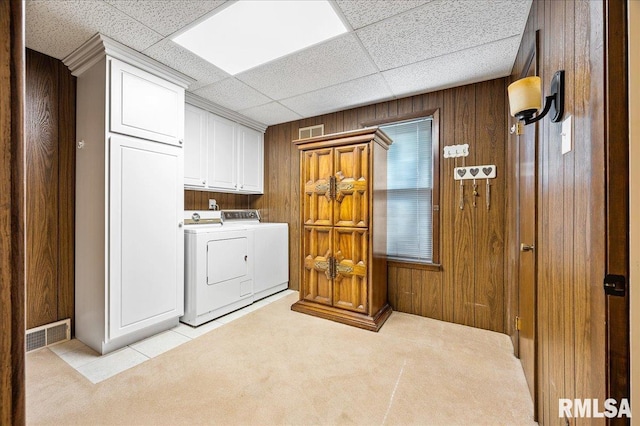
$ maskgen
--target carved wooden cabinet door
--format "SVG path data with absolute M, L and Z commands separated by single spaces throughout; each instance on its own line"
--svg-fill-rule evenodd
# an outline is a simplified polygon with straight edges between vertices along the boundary
M 332 209 L 333 201 L 331 198 L 331 186 L 330 182 L 333 175 L 333 148 L 326 148 L 302 152 L 302 188 L 304 201 L 303 202 L 303 225 L 330 226 L 333 224 Z
M 333 206 L 334 214 L 334 225 L 348 227 L 369 227 L 369 163 L 370 147 L 367 143 L 353 146 L 334 147 L 335 193 L 335 201 Z
M 332 228 L 328 227 L 308 227 L 304 226 L 303 253 L 303 266 L 302 287 L 301 291 L 304 299 L 318 303 L 332 305 L 333 285 L 333 281 L 331 277 L 333 271 L 331 258 L 333 245 L 333 235 Z
M 333 242 L 333 256 L 335 260 L 334 273 L 334 285 L 333 302 L 334 306 L 360 312 L 368 312 L 368 263 L 369 255 L 368 251 L 369 243 L 367 229 L 342 228 L 336 227 L 334 231 Z

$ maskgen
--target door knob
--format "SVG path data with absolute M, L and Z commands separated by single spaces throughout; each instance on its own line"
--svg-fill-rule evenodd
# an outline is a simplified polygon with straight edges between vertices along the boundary
M 535 247 L 533 245 L 529 245 L 522 243 L 520 245 L 520 251 L 523 252 L 533 251 Z

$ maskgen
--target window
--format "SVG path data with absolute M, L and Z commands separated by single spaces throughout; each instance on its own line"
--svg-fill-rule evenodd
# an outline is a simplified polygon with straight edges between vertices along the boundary
M 381 125 L 380 127 L 393 141 L 388 154 L 387 165 L 387 254 L 390 259 L 412 262 L 437 263 L 437 232 L 434 226 L 434 200 L 438 204 L 437 177 L 436 168 L 437 158 L 433 158 L 434 142 L 437 153 L 438 141 L 433 129 L 438 127 L 433 121 L 434 115 L 418 119 Z

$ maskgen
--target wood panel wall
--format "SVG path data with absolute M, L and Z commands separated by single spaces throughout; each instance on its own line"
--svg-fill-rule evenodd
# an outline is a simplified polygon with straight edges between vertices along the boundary
M 466 180 L 464 190 L 464 210 L 459 209 L 459 186 L 453 182 L 453 167 L 462 165 L 462 160 L 444 159 L 440 151 L 440 180 L 441 184 L 440 209 L 440 266 L 426 266 L 392 262 L 388 269 L 390 302 L 395 310 L 503 332 L 505 328 L 504 236 L 505 230 L 505 178 L 504 167 L 506 117 L 505 112 L 505 79 L 489 81 L 347 110 L 269 127 L 265 135 L 265 195 L 251 197 L 251 207 L 259 208 L 264 219 L 270 222 L 288 222 L 290 231 L 290 288 L 299 289 L 300 248 L 299 201 L 299 152 L 291 142 L 298 138 L 299 127 L 324 124 L 326 134 L 361 128 L 363 123 L 438 109 L 440 117 L 440 146 L 469 143 L 470 155 L 465 160 L 465 165 L 484 164 L 497 164 L 498 178 L 491 181 L 491 207 L 487 209 L 485 203 L 485 181 L 478 181 L 477 207 L 472 206 L 472 183 Z
M 561 151 L 561 123 L 552 123 L 547 117 L 538 123 L 538 221 L 536 255 L 537 269 L 537 311 L 538 419 L 541 424 L 565 424 L 565 419 L 558 417 L 558 398 L 597 398 L 602 402 L 605 398 L 606 383 L 605 364 L 605 308 L 602 282 L 605 271 L 605 184 L 604 61 L 603 2 L 575 1 L 541 1 L 534 1 L 511 78 L 518 79 L 535 40 L 535 31 L 540 29 L 539 71 L 543 84 L 543 92 L 547 95 L 553 72 L 565 69 L 565 116 L 573 116 L 573 150 L 565 155 Z M 517 280 L 518 239 L 515 232 L 517 221 L 517 203 L 508 203 L 507 214 L 507 277 Z M 507 143 L 508 182 L 517 182 L 517 140 L 514 134 Z M 509 320 L 516 314 L 517 294 L 509 293 L 507 303 Z M 605 424 L 605 419 L 571 419 L 570 424 Z M 517 188 L 509 187 L 509 199 L 517 199 Z M 514 334 L 510 326 L 507 332 Z
M 28 329 L 74 316 L 74 248 L 75 224 L 74 220 L 75 204 L 75 118 L 76 80 L 61 61 L 31 50 L 26 51 L 26 107 L 25 111 L 27 214 L 27 299 L 26 320 Z
M 25 325 L 24 317 L 25 263 L 24 230 L 24 198 L 25 194 L 24 179 L 24 114 L 24 53 L 23 2 L 18 0 L 0 2 L 0 325 L 0 400 L 0 425 L 25 425 L 24 337 Z
M 208 210 L 208 199 L 215 199 L 218 206 L 222 209 L 245 209 L 250 208 L 249 199 L 249 195 L 224 193 L 190 190 L 185 190 L 184 203 L 184 210 Z

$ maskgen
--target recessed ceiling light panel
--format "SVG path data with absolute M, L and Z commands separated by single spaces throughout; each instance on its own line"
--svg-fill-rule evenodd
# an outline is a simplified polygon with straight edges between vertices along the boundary
M 264 0 L 240 0 L 173 38 L 173 41 L 227 72 L 233 75 L 336 36 L 348 31 L 327 0 L 278 1 Z

